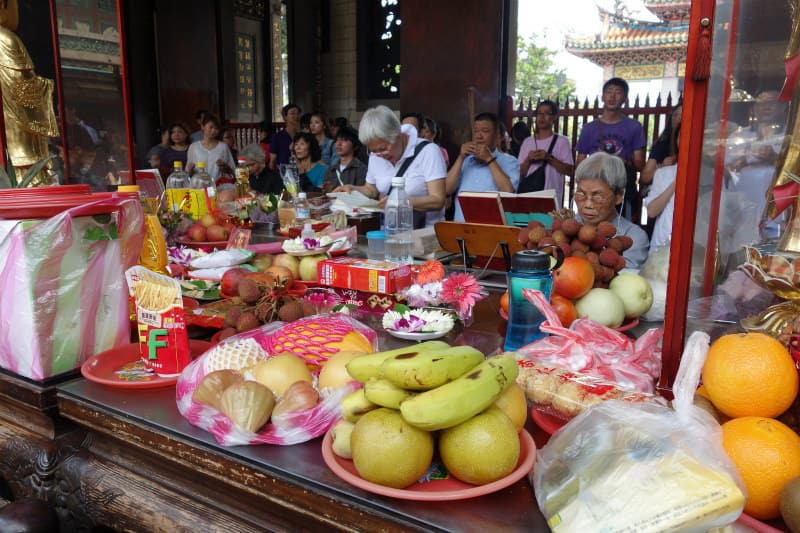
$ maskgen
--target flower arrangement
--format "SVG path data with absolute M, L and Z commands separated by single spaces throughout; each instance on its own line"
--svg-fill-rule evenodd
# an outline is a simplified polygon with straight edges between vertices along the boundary
M 434 309 L 411 309 L 404 305 L 398 304 L 393 309 L 386 312 L 382 319 L 382 324 L 385 329 L 389 330 L 405 332 L 424 333 L 430 332 L 435 333 L 445 333 L 451 330 L 455 324 L 455 320 L 452 313 Z
M 432 260 L 424 263 L 420 268 L 417 274 L 415 283 L 400 292 L 409 307 L 416 308 L 430 306 L 446 306 L 455 310 L 459 318 L 463 321 L 467 321 L 472 316 L 472 309 L 476 303 L 486 296 L 476 278 L 470 274 L 456 272 L 446 276 L 443 265 L 438 261 Z
M 277 196 L 271 192 L 269 194 L 259 195 L 254 198 L 240 198 L 236 200 L 237 209 L 246 213 L 246 217 L 240 218 L 248 218 L 253 222 L 259 223 L 264 222 L 278 223 L 277 212 L 279 201 Z

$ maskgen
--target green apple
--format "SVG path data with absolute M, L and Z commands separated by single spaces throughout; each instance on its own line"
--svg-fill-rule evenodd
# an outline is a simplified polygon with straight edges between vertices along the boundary
M 647 312 L 652 306 L 654 297 L 652 288 L 647 280 L 638 274 L 632 273 L 621 273 L 612 279 L 609 285 L 609 289 L 613 292 L 622 300 L 627 318 L 636 318 Z

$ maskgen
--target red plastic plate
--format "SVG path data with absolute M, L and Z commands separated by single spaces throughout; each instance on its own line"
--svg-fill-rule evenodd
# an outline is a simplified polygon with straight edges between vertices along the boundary
M 421 483 L 416 483 L 404 489 L 396 489 L 367 481 L 360 477 L 354 466 L 353 461 L 339 457 L 333 452 L 332 447 L 333 440 L 330 432 L 326 433 L 322 445 L 323 457 L 327 465 L 337 476 L 351 484 L 366 491 L 386 496 L 402 499 L 422 501 L 451 501 L 471 498 L 488 494 L 506 488 L 521 479 L 531 471 L 536 460 L 536 447 L 532 437 L 527 431 L 523 430 L 519 435 L 521 448 L 518 466 L 511 474 L 499 480 L 483 485 L 477 486 L 462 482 L 450 476 L 446 479 L 437 479 Z
M 81 373 L 87 380 L 107 386 L 116 388 L 133 389 L 148 389 L 172 386 L 177 382 L 178 376 L 163 378 L 153 373 L 146 373 L 140 361 L 139 344 L 131 344 L 98 354 L 86 361 L 81 367 Z M 209 342 L 197 340 L 190 340 L 189 345 L 192 358 L 198 357 L 213 345 Z

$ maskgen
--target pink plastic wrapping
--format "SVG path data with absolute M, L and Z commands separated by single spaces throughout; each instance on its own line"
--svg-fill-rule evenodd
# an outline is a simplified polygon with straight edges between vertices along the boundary
M 312 408 L 293 411 L 274 417 L 257 433 L 247 431 L 234 425 L 226 415 L 207 405 L 193 400 L 193 394 L 207 372 L 205 363 L 208 358 L 213 356 L 217 345 L 189 364 L 180 376 L 176 385 L 176 401 L 179 412 L 191 423 L 212 433 L 219 444 L 225 446 L 265 444 L 290 445 L 304 442 L 325 434 L 341 417 L 340 400 L 360 386 L 356 381 L 337 389 L 320 391 L 321 402 Z M 318 315 L 290 323 L 274 322 L 229 338 L 225 342 L 253 338 L 270 356 L 277 353 L 271 347 L 275 345 L 274 338 L 283 334 L 289 328 L 296 328 L 299 321 L 324 321 L 329 328 L 336 321 L 335 329 L 354 329 L 365 335 L 376 349 L 376 336 L 373 330 L 354 319 L 343 315 Z M 306 359 L 311 365 L 326 360 L 330 354 L 321 353 L 310 354 Z M 317 369 L 313 373 L 316 383 Z
M 71 208 L 47 220 L 0 220 L 0 362 L 0 366 L 36 381 L 76 368 L 93 355 L 128 343 L 130 335 L 128 293 L 124 278 L 124 271 L 137 263 L 143 240 L 143 212 L 137 199 L 113 197 Z
M 523 288 L 523 294 L 547 318 L 539 328 L 550 335 L 517 350 L 529 359 L 545 365 L 564 368 L 594 376 L 616 383 L 624 389 L 650 393 L 655 392 L 655 381 L 661 372 L 661 339 L 664 331 L 656 327 L 649 330 L 636 340 L 587 318 L 575 320 L 569 328 L 565 328 L 541 291 Z

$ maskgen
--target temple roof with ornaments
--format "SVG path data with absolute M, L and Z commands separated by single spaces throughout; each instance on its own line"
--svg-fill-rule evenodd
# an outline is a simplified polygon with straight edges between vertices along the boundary
M 613 65 L 636 65 L 671 62 L 685 63 L 688 38 L 690 0 L 642 0 L 641 4 L 645 11 L 645 16 L 640 12 L 632 12 L 626 0 L 616 0 L 612 2 L 597 2 L 603 27 L 600 33 L 587 38 L 565 38 L 565 49 L 574 55 L 585 58 L 600 66 Z M 609 9 L 608 4 L 613 4 L 613 9 Z

